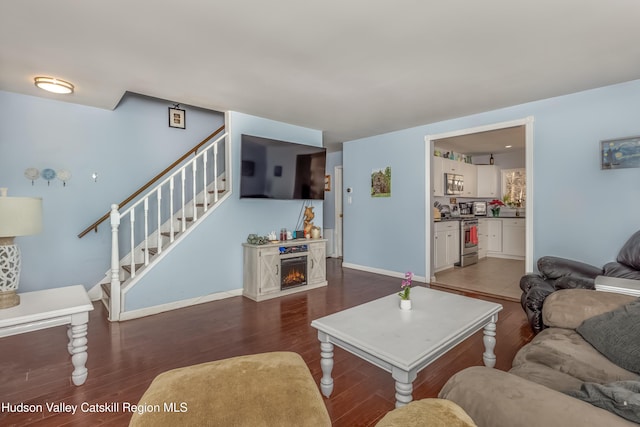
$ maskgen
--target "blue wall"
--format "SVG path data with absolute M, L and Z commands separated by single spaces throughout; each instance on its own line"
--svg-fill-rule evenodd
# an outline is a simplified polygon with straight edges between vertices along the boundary
M 242 288 L 243 262 L 242 244 L 250 233 L 262 235 L 285 228 L 293 231 L 301 221 L 302 201 L 265 200 L 259 199 L 239 199 L 240 165 L 240 138 L 242 133 L 317 146 L 322 146 L 322 131 L 290 125 L 231 111 L 227 125 L 230 135 L 232 159 L 233 194 L 201 223 L 195 231 L 187 236 L 180 245 L 175 246 L 157 266 L 148 272 L 143 278 L 127 295 L 125 309 L 132 310 L 202 296 L 218 292 Z M 323 201 L 313 201 L 315 217 L 314 224 L 323 225 Z
M 398 272 L 410 270 L 419 275 L 425 275 L 425 173 L 425 136 L 534 116 L 533 192 L 534 198 L 533 234 L 534 260 L 544 255 L 564 256 L 598 265 L 613 260 L 628 237 L 640 227 L 640 169 L 601 171 L 599 160 L 599 140 L 640 135 L 640 80 L 626 83 L 520 105 L 349 142 L 343 143 L 344 187 L 353 187 L 352 204 L 344 204 L 344 259 L 346 263 Z M 385 167 L 392 167 L 392 197 L 387 199 L 369 197 L 371 169 Z
M 76 235 L 108 211 L 112 203 L 118 203 L 162 170 L 224 123 L 224 117 L 222 113 L 186 106 L 186 130 L 168 128 L 168 109 L 172 102 L 131 94 L 125 95 L 116 109 L 112 111 L 82 106 L 70 103 L 0 91 L 0 103 L 3 112 L 0 116 L 0 187 L 9 187 L 9 195 L 18 196 L 43 197 L 44 229 L 41 234 L 17 238 L 16 242 L 21 247 L 23 261 L 20 290 L 26 291 L 80 284 L 90 287 L 102 279 L 109 267 L 110 245 L 110 231 L 107 223 L 99 228 L 98 234 L 91 232 L 80 240 Z M 65 187 L 58 179 L 48 183 L 41 178 L 32 184 L 23 176 L 25 169 L 30 167 L 70 170 L 72 177 Z M 93 172 L 99 173 L 97 183 L 90 177 Z

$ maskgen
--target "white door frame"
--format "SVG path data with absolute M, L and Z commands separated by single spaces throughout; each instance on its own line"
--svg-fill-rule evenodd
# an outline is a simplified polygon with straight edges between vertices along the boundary
M 431 135 L 425 135 L 426 148 L 425 153 L 425 199 L 426 203 L 425 210 L 425 277 L 435 280 L 432 257 L 433 249 L 433 232 L 432 209 L 433 205 L 432 178 L 433 163 L 434 141 L 440 139 L 519 126 L 525 126 L 525 153 L 527 201 L 525 209 L 526 238 L 525 253 L 525 272 L 533 272 L 533 250 L 534 246 L 533 235 L 533 208 L 534 202 L 533 151 L 534 145 L 533 130 L 534 116 L 529 116 L 525 118 L 492 124 Z
M 334 166 L 334 180 L 333 184 L 334 194 L 334 213 L 335 217 L 334 224 L 334 249 L 333 251 L 334 257 L 343 257 L 343 193 L 342 189 L 343 183 L 343 166 Z

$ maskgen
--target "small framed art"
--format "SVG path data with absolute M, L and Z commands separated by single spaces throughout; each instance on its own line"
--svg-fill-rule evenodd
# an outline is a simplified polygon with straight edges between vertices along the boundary
M 331 175 L 325 175 L 325 186 L 324 191 L 331 191 Z
M 634 168 L 640 167 L 640 136 L 606 140 L 600 141 L 601 169 L 611 169 Z
M 175 107 L 169 107 L 168 117 L 169 121 L 169 127 L 177 128 L 182 129 L 186 129 L 186 113 L 184 109 L 180 109 Z

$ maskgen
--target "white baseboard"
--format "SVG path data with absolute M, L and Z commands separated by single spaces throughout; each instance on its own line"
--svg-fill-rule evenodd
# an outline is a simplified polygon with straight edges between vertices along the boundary
M 241 288 L 193 298 L 159 305 L 135 310 L 127 311 L 120 314 L 120 321 L 135 319 L 177 309 L 214 301 L 242 295 L 242 288 Z
M 400 278 L 404 278 L 406 272 L 399 272 L 360 265 L 344 262 L 342 264 L 342 268 L 349 268 L 387 276 Z M 414 275 L 413 280 L 418 282 L 425 283 L 429 283 L 424 276 Z

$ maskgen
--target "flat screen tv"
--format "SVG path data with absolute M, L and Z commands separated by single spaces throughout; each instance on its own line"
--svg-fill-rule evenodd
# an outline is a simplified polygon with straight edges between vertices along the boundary
M 324 184 L 326 160 L 326 149 L 322 147 L 312 146 L 242 134 L 241 139 L 241 165 L 240 198 L 255 198 L 289 200 L 324 200 Z

